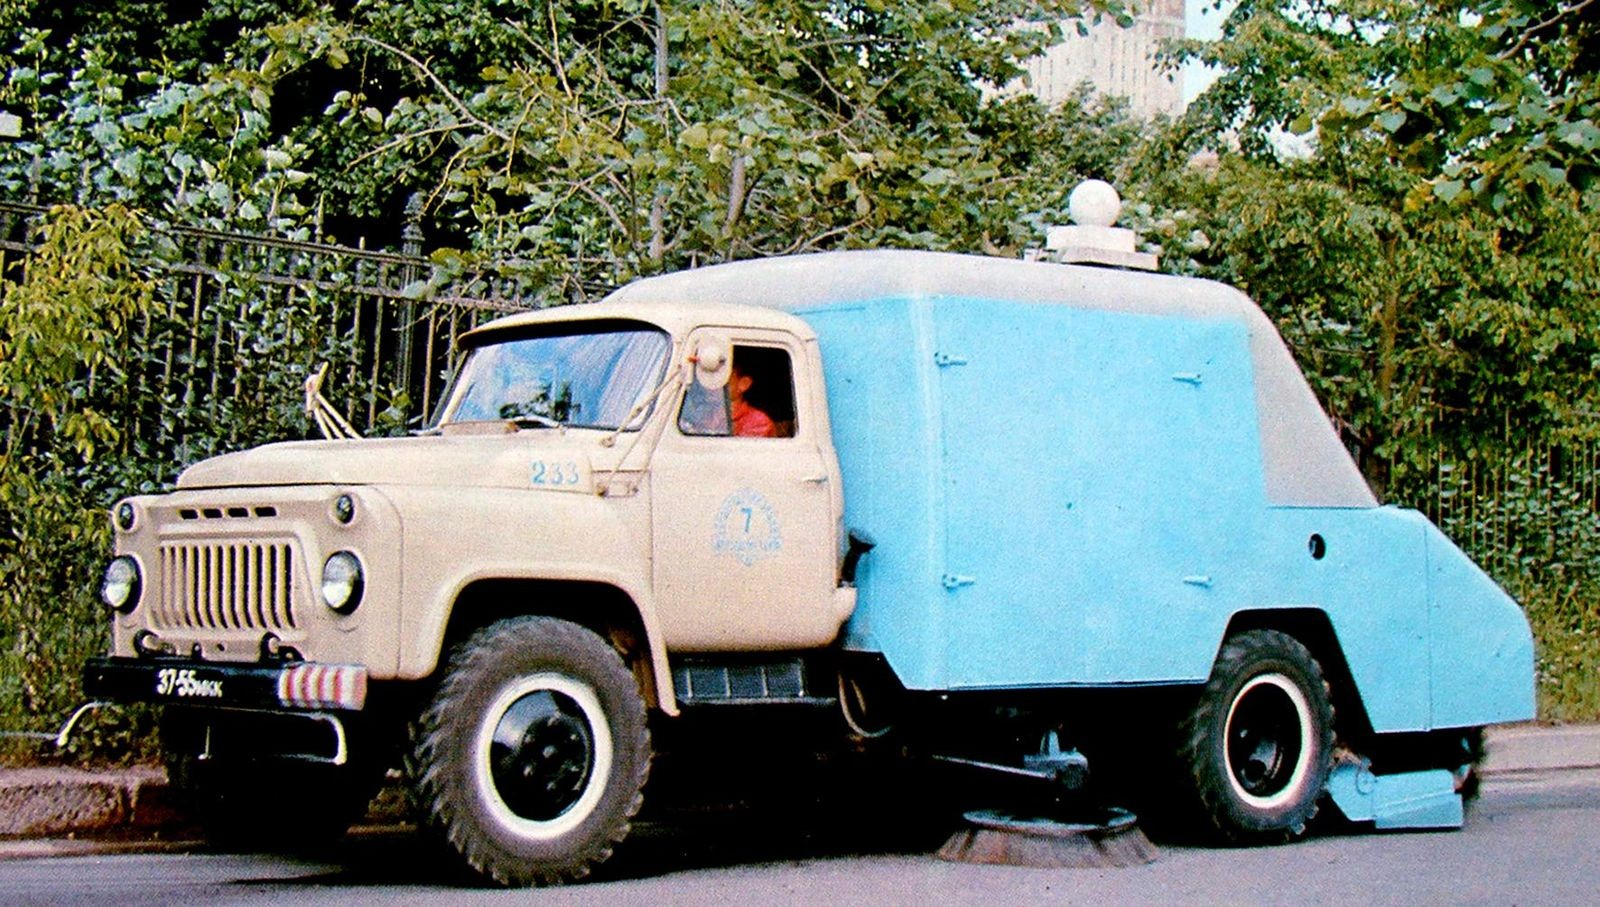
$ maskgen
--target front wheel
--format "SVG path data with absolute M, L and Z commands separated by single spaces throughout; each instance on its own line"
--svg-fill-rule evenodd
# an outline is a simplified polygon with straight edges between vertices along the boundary
M 456 650 L 439 689 L 414 728 L 410 765 L 415 792 L 426 819 L 473 871 L 507 887 L 548 884 L 581 879 L 606 858 L 629 831 L 649 768 L 650 746 L 644 706 L 633 678 L 614 649 L 593 632 L 569 622 L 542 616 L 503 620 L 477 632 Z
M 1323 673 L 1311 653 L 1297 640 L 1279 631 L 1257 630 L 1236 635 L 1225 642 L 1198 704 L 1184 723 L 1180 755 L 1201 821 L 1223 841 L 1242 844 L 1282 842 L 1302 834 L 1316 810 L 1331 768 L 1332 710 Z

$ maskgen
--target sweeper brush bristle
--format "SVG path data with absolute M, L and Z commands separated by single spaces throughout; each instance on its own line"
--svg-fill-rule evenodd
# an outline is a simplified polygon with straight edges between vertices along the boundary
M 1156 859 L 1159 852 L 1139 829 L 1132 814 L 1119 810 L 1111 810 L 1106 821 L 1091 824 L 1062 822 L 1036 818 L 1023 818 L 995 811 L 968 812 L 965 817 L 970 826 L 955 832 L 937 854 L 942 859 L 955 862 L 1047 868 L 1111 868 L 1144 865 Z

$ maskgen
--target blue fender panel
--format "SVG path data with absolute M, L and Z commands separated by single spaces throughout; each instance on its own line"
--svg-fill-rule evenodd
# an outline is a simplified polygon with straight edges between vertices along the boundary
M 1325 612 L 1373 729 L 1378 732 L 1421 731 L 1429 728 L 1429 646 L 1425 520 L 1413 512 L 1384 507 L 1353 509 L 1311 508 L 1276 508 L 1270 512 L 1262 549 L 1257 587 L 1263 607 L 1274 609 L 1302 607 Z M 1321 540 L 1321 557 L 1315 557 L 1308 544 L 1314 535 Z
M 1428 524 L 1427 550 L 1430 585 L 1429 615 L 1432 639 L 1432 726 L 1438 728 L 1461 727 L 1527 720 L 1535 716 L 1534 650 L 1530 627 L 1519 605 L 1439 530 Z
M 1454 790 L 1454 777 L 1451 772 L 1439 769 L 1380 776 L 1374 775 L 1365 764 L 1345 763 L 1335 767 L 1328 780 L 1327 791 L 1346 818 L 1354 822 L 1373 822 L 1376 829 L 1458 829 L 1464 824 L 1464 809 L 1461 796 Z

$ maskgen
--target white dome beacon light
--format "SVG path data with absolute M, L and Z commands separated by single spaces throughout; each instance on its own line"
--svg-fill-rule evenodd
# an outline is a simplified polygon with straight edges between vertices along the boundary
M 1082 181 L 1068 196 L 1068 212 L 1074 224 L 1047 228 L 1045 251 L 1039 257 L 1063 263 L 1095 264 L 1143 270 L 1156 270 L 1158 258 L 1155 254 L 1137 251 L 1137 236 L 1133 230 L 1114 226 L 1122 207 L 1120 196 L 1109 183 L 1096 179 Z

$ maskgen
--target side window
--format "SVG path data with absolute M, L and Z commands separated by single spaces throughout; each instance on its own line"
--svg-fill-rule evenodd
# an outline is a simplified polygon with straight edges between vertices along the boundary
M 679 415 L 679 429 L 683 434 L 695 436 L 765 437 L 793 437 L 797 428 L 793 376 L 789 354 L 781 348 L 743 345 L 734 345 L 731 374 L 726 388 L 715 391 L 706 389 L 697 382 L 691 382 Z

